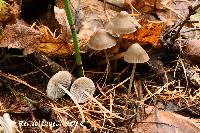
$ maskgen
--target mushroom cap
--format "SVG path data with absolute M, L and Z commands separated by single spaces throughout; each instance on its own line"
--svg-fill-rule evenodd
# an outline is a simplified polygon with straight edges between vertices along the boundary
M 66 88 L 68 89 L 70 87 L 72 79 L 72 75 L 67 71 L 59 71 L 59 72 L 52 76 L 48 83 L 46 93 L 47 91 L 47 96 L 50 98 L 55 99 L 60 98 L 65 95 L 65 91 L 57 85 L 60 84 Z
M 124 54 L 124 60 L 129 63 L 144 63 L 148 61 L 149 59 L 149 57 L 145 50 L 137 43 L 133 44 L 132 44 Z
M 132 17 L 125 11 L 121 11 L 119 14 L 112 19 L 111 20 L 106 26 L 106 30 L 107 30 L 112 33 L 115 34 L 119 35 L 120 34 L 129 34 L 134 32 L 138 29 L 135 27 L 139 27 L 140 28 L 141 26 L 134 17 Z
M 88 100 L 88 96 L 83 92 L 85 91 L 89 93 L 89 94 L 93 96 L 93 95 L 95 91 L 95 86 L 92 80 L 86 77 L 82 77 L 77 79 L 76 79 L 72 85 L 70 89 L 70 92 L 74 97 L 78 103 L 83 103 L 87 101 Z
M 2 118 L 2 116 L 0 116 L 0 132 L 3 133 L 15 133 L 16 131 L 16 122 L 11 120 L 10 117 L 11 116 L 7 113 L 4 113 Z
M 107 33 L 105 29 L 101 29 L 99 30 L 93 34 L 90 38 L 88 46 L 92 49 L 97 50 L 101 50 L 110 48 L 116 45 L 116 40 L 108 33 Z

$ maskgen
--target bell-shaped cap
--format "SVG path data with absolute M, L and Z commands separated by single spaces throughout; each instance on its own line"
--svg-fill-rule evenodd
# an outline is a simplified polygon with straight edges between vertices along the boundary
M 93 95 L 95 91 L 95 86 L 92 80 L 86 77 L 82 77 L 77 79 L 76 79 L 72 85 L 70 89 L 70 92 L 74 97 L 78 103 L 83 103 L 87 101 L 88 100 L 88 96 L 83 92 L 85 91 L 89 93 L 89 94 L 93 96 Z
M 88 46 L 92 49 L 95 50 L 101 50 L 110 48 L 116 45 L 116 40 L 108 33 L 107 33 L 105 29 L 101 29 L 99 30 L 93 34 L 90 38 Z
M 135 32 L 137 30 L 137 26 L 139 29 L 141 26 L 135 18 L 130 16 L 126 11 L 122 11 L 110 21 L 109 21 L 107 25 L 106 26 L 106 30 L 110 32 L 111 33 L 119 35 L 120 34 L 129 34 Z
M 145 50 L 137 43 L 133 44 L 132 44 L 124 54 L 124 60 L 129 63 L 144 63 L 148 61 L 149 59 L 149 57 Z
M 57 85 L 60 84 L 66 88 L 68 89 L 70 87 L 72 79 L 72 75 L 67 71 L 59 71 L 59 72 L 52 76 L 52 77 L 49 81 L 47 87 L 47 91 L 46 89 L 47 95 L 48 97 L 54 99 L 60 98 L 65 95 L 65 91 Z

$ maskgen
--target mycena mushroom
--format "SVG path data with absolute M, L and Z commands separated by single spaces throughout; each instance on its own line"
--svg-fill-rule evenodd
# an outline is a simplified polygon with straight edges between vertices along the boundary
M 47 85 L 47 91 L 46 89 L 47 95 L 48 97 L 52 99 L 55 99 L 63 97 L 66 93 L 65 92 L 62 88 L 59 87 L 59 83 L 60 84 L 66 88 L 67 90 L 70 87 L 72 79 L 72 75 L 67 71 L 59 71 L 59 72 L 52 76 Z
M 129 99 L 130 95 L 133 82 L 134 76 L 136 65 L 138 63 L 144 63 L 148 61 L 149 59 L 149 57 L 145 50 L 137 43 L 133 44 L 132 44 L 124 54 L 124 60 L 129 63 L 133 63 L 133 67 L 132 72 L 130 79 L 130 83 L 129 85 L 127 99 Z
M 134 32 L 138 29 L 136 28 L 141 28 L 141 26 L 135 18 L 136 17 L 132 17 L 125 11 L 121 11 L 118 15 L 111 19 L 112 20 L 108 22 L 106 26 L 106 30 L 111 33 L 113 34 L 120 35 L 119 40 L 121 39 L 124 34 L 129 34 Z
M 112 47 L 116 45 L 117 42 L 116 42 L 115 38 L 110 35 L 105 29 L 101 29 L 99 30 L 92 35 L 89 40 L 88 47 L 89 47 L 94 50 L 104 50 L 107 62 L 107 69 L 109 66 L 109 61 L 108 56 L 106 50 L 107 49 Z M 110 72 L 108 68 L 108 73 Z

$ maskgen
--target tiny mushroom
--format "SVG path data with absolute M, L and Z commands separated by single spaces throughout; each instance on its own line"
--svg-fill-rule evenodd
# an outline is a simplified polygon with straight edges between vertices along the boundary
M 125 11 L 121 11 L 121 12 L 109 21 L 105 27 L 107 31 L 118 36 L 119 36 L 118 42 L 119 46 L 122 42 L 123 36 L 125 34 L 129 34 L 134 32 L 138 29 L 136 28 L 141 28 L 141 26 L 135 18 L 136 17 L 132 17 Z
M 68 89 L 70 87 L 72 80 L 72 75 L 67 71 L 59 71 L 59 72 L 52 76 L 52 77 L 49 81 L 47 87 L 47 91 L 46 89 L 47 95 L 48 97 L 54 99 L 60 98 L 65 95 L 65 91 L 61 88 L 59 87 L 59 83 L 60 84 L 66 88 Z
M 136 63 L 144 63 L 148 61 L 149 59 L 149 57 L 145 50 L 137 43 L 133 44 L 132 44 L 124 54 L 124 60 L 129 63 L 133 63 L 133 67 L 131 76 L 130 81 L 128 92 L 127 98 L 128 100 L 130 95 L 133 82 L 134 74 L 135 73 Z M 139 91 L 136 91 L 136 95 L 137 93 Z
M 91 95 L 92 97 L 95 91 L 95 86 L 92 80 L 86 77 L 81 77 L 77 79 L 76 79 L 72 85 L 70 89 L 70 93 L 71 93 L 78 103 L 82 103 L 86 102 L 89 98 L 88 97 L 85 93 L 85 91 Z
M 115 38 L 110 35 L 105 29 L 100 29 L 91 36 L 89 41 L 88 46 L 89 47 L 94 50 L 104 50 L 106 58 L 107 63 L 108 73 L 110 73 L 109 59 L 107 54 L 106 49 L 110 48 L 116 45 L 117 42 L 116 42 Z
M 92 49 L 95 50 L 102 50 L 110 48 L 116 45 L 116 40 L 108 33 L 107 33 L 105 29 L 101 29 L 99 30 L 93 34 L 90 38 L 88 46 Z
M 121 11 L 118 15 L 111 19 L 112 20 L 108 22 L 106 26 L 106 30 L 110 32 L 111 33 L 118 35 L 129 34 L 135 32 L 137 30 L 137 26 L 139 28 L 141 28 L 141 26 L 135 18 L 130 16 L 126 11 Z

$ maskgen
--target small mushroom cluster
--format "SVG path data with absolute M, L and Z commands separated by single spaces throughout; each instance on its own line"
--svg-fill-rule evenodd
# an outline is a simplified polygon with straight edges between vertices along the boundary
M 72 83 L 72 75 L 67 71 L 61 71 L 57 73 L 49 80 L 49 82 L 47 86 L 47 96 L 53 99 L 61 98 L 63 96 L 67 93 L 69 95 L 73 94 L 72 95 L 74 99 L 75 99 L 77 103 L 83 103 L 87 101 L 88 97 L 85 92 L 90 93 L 88 94 L 93 95 L 95 90 L 95 86 L 92 80 L 88 78 L 84 77 L 79 78 Z M 95 50 L 105 50 L 114 46 L 117 44 L 117 40 L 110 34 L 114 34 L 119 36 L 119 40 L 123 35 L 124 34 L 129 34 L 135 32 L 137 29 L 137 27 L 141 27 L 140 25 L 135 18 L 130 16 L 127 12 L 123 11 L 120 12 L 120 13 L 108 22 L 105 29 L 101 29 L 94 33 L 90 38 L 88 46 L 92 49 Z M 132 72 L 128 91 L 128 100 L 131 91 L 136 65 L 136 63 L 144 63 L 148 61 L 149 57 L 145 50 L 137 43 L 131 45 L 128 49 L 123 55 L 126 62 L 134 64 Z M 70 94 L 68 90 L 68 89 L 70 88 Z
M 92 80 L 86 77 L 82 77 L 77 79 L 72 83 L 72 75 L 67 71 L 59 71 L 59 72 L 52 76 L 48 83 L 46 93 L 47 91 L 47 96 L 52 99 L 57 99 L 63 97 L 66 93 L 73 96 L 77 103 L 83 103 L 87 101 L 88 99 L 89 98 L 85 95 L 84 91 L 88 92 L 89 94 L 93 96 L 95 90 L 95 86 Z M 68 90 L 70 87 L 70 93 Z
M 121 39 L 124 34 L 129 34 L 134 32 L 138 29 L 136 28 L 141 28 L 141 26 L 135 18 L 130 16 L 127 12 L 123 11 L 121 11 L 121 12 L 109 21 L 105 27 L 105 29 L 98 30 L 98 31 L 93 34 L 90 38 L 88 46 L 92 49 L 95 50 L 105 50 L 114 46 L 118 43 L 117 42 L 113 37 L 111 34 L 115 34 L 115 35 L 119 36 L 119 38 L 118 42 L 120 43 Z M 127 51 L 123 53 L 124 59 L 126 62 L 135 64 L 133 66 L 130 82 L 128 92 L 128 100 L 130 94 L 133 82 L 134 74 L 136 66 L 136 63 L 144 63 L 148 61 L 149 59 L 149 57 L 145 50 L 137 43 L 135 43 L 130 46 Z
M 75 80 L 73 83 L 72 82 L 72 75 L 67 71 L 60 71 L 54 75 L 49 81 L 48 83 L 46 93 L 47 91 L 47 96 L 52 99 L 56 99 L 62 97 L 66 93 L 69 95 L 76 105 L 80 112 L 82 119 L 83 123 L 85 120 L 85 119 L 83 111 L 79 104 L 79 103 L 83 103 L 89 100 L 90 99 L 100 106 L 99 107 L 105 111 L 105 112 L 110 114 L 110 115 L 120 119 L 124 119 L 123 118 L 111 112 L 107 109 L 99 102 L 94 98 L 93 99 L 93 95 L 95 91 L 95 86 L 92 80 L 86 77 L 81 77 Z M 67 90 L 70 88 L 70 91 Z M 71 86 L 71 83 L 73 84 Z
M 135 18 L 130 16 L 126 11 L 122 11 L 110 21 L 109 21 L 105 27 L 105 29 L 101 29 L 95 32 L 90 38 L 88 45 L 91 49 L 96 50 L 104 50 L 112 47 L 116 45 L 117 44 L 117 40 L 110 34 L 120 35 L 121 36 L 124 34 L 129 34 L 135 32 L 137 29 L 137 27 L 141 27 L 140 25 Z

